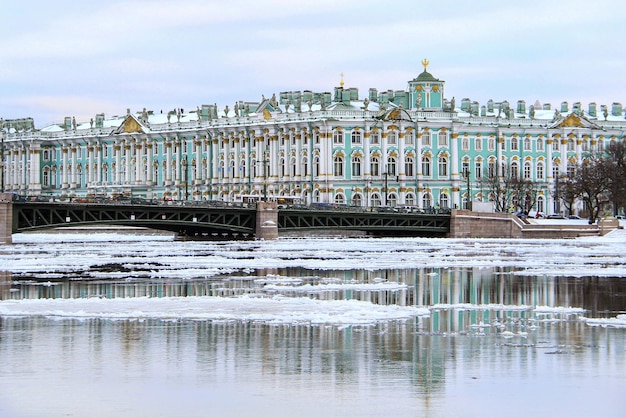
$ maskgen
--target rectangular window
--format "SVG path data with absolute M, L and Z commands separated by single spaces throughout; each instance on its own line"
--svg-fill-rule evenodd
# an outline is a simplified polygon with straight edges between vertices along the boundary
M 413 145 L 414 141 L 414 136 L 412 130 L 411 132 L 407 132 L 405 135 L 405 144 L 408 145 Z
M 380 144 L 380 133 L 377 131 L 373 131 L 371 134 L 370 138 L 370 142 L 372 145 L 376 145 Z
M 447 132 L 439 132 L 438 137 L 438 145 L 441 147 L 447 147 L 448 145 L 448 136 Z
M 524 140 L 524 151 L 531 151 L 531 141 L 530 137 L 526 137 Z
M 518 151 L 519 149 L 519 139 L 516 137 L 512 137 L 511 140 L 511 151 Z
M 361 132 L 360 130 L 356 130 L 352 132 L 351 137 L 351 143 L 354 144 L 361 144 Z
M 397 142 L 397 137 L 396 132 L 392 131 L 388 133 L 387 139 L 387 143 L 390 145 L 395 145 Z
M 343 143 L 343 132 L 339 130 L 333 132 L 333 144 L 338 145 L 344 144 Z
M 425 131 L 422 135 L 422 145 L 425 146 L 431 146 L 431 137 L 430 132 Z

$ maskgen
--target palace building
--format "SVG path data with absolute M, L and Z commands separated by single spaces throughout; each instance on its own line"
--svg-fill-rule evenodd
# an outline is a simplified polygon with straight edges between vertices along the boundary
M 468 202 L 487 202 L 491 198 L 478 181 L 486 176 L 499 176 L 506 171 L 540 184 L 533 210 L 552 212 L 559 207 L 553 196 L 558 175 L 572 169 L 590 153 L 603 149 L 611 140 L 623 140 L 626 123 L 621 103 L 583 108 L 580 103 L 562 103 L 557 108 L 537 102 L 529 106 L 524 101 L 479 103 L 466 98 L 458 101 L 445 95 L 445 83 L 427 71 L 428 60 L 422 62 L 424 70 L 401 90 L 379 91 L 373 87 L 361 98 L 357 89 L 344 87 L 343 78 L 333 92 L 292 91 L 255 101 L 239 101 L 232 106 L 202 105 L 190 111 L 178 109 L 163 113 L 146 110 L 110 117 L 100 114 L 85 123 L 66 116 L 64 122 L 35 130 L 32 118 L 0 121 L 2 140 L 2 190 L 24 196 L 61 198 L 122 195 L 152 199 L 240 201 L 245 198 L 292 199 L 308 204 L 318 202 L 364 206 L 400 206 L 466 208 Z

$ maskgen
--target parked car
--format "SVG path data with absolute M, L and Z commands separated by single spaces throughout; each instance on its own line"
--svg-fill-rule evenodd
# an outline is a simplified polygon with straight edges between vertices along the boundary
M 565 219 L 565 217 L 563 215 L 559 214 L 552 214 L 547 216 L 547 219 Z
M 582 218 L 576 215 L 570 215 L 569 214 L 568 219 L 577 220 L 578 220 L 582 219 Z

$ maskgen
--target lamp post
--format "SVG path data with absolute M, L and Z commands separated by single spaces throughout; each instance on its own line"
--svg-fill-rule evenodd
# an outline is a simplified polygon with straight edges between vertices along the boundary
M 467 210 L 471 210 L 471 198 L 470 179 L 470 173 L 469 169 L 467 169 L 463 171 L 466 179 L 466 183 L 467 197 L 466 208 Z
M 267 202 L 268 174 L 268 169 L 269 157 L 268 159 L 269 154 L 269 150 L 267 148 L 264 152 L 263 165 L 263 174 L 264 178 L 263 183 L 263 191 L 264 201 Z

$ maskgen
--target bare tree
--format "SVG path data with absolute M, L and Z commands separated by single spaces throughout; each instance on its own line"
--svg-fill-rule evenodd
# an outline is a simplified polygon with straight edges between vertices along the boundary
M 535 204 L 540 187 L 539 183 L 529 180 L 521 179 L 518 173 L 511 171 L 510 167 L 501 166 L 501 175 L 488 175 L 479 180 L 480 186 L 488 195 L 490 200 L 494 202 L 494 209 L 498 212 L 507 212 L 511 210 L 521 211 L 525 213 L 531 212 Z
M 579 193 L 576 187 L 577 182 L 576 177 L 572 178 L 561 174 L 557 176 L 557 180 L 553 194 L 554 199 L 562 202 L 566 210 L 568 215 L 573 215 L 573 208 L 575 203 L 579 197 Z
M 584 202 L 586 207 L 589 211 L 589 224 L 594 223 L 600 216 L 601 212 L 608 202 L 608 192 L 611 181 L 610 177 L 611 167 L 611 163 L 604 159 L 593 157 L 583 162 L 576 170 L 574 191 L 579 198 Z
M 620 208 L 626 208 L 626 141 L 613 141 L 605 148 L 605 154 L 607 166 L 607 174 L 610 180 L 607 191 L 608 198 L 612 204 L 612 214 L 617 215 Z

